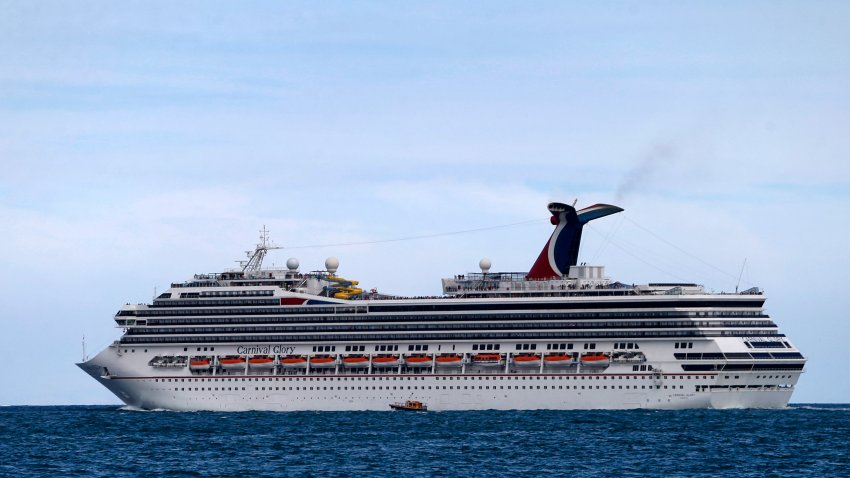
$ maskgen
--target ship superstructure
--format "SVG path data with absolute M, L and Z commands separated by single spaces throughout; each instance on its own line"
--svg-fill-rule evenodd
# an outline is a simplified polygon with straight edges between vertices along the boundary
M 765 296 L 756 288 L 738 293 L 708 293 L 700 285 L 689 283 L 625 284 L 609 280 L 602 266 L 577 265 L 582 228 L 585 223 L 623 210 L 603 203 L 579 210 L 564 203 L 550 203 L 549 209 L 555 230 L 529 272 L 491 273 L 489 260 L 480 261 L 481 271 L 442 279 L 442 297 L 396 297 L 362 290 L 358 282 L 337 276 L 339 261 L 329 257 L 324 270 L 301 273 L 297 259 L 288 259 L 286 269 L 263 269 L 262 260 L 271 247 L 265 234 L 239 270 L 196 275 L 190 280 L 174 284 L 149 304 L 125 305 L 115 316 L 116 325 L 124 329 L 122 338 L 79 366 L 130 406 L 148 409 L 201 410 L 387 410 L 392 402 L 419 401 L 432 410 L 483 409 L 565 409 L 785 407 L 804 368 L 805 359 L 764 311 Z

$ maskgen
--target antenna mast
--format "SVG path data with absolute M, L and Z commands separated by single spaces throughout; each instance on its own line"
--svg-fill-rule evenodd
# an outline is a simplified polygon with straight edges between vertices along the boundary
M 743 262 L 741 270 L 739 276 L 738 281 L 736 284 L 735 291 L 737 294 L 742 277 L 747 262 L 747 258 L 745 258 Z
M 283 247 L 275 246 L 270 244 L 268 232 L 269 232 L 264 224 L 261 230 L 260 241 L 253 252 L 249 251 L 247 253 L 249 260 L 243 264 L 242 272 L 256 272 L 261 270 L 263 260 L 267 252 L 274 249 L 283 249 Z

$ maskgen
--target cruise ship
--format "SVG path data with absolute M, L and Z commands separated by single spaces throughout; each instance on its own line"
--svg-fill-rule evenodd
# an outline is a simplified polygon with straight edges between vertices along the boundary
M 623 210 L 603 203 L 578 210 L 565 203 L 548 204 L 554 231 L 528 272 L 490 272 L 490 261 L 482 258 L 479 271 L 442 279 L 443 295 L 435 297 L 398 297 L 363 289 L 357 281 L 338 276 L 339 260 L 329 257 L 322 271 L 300 272 L 298 260 L 290 257 L 285 268 L 262 268 L 263 258 L 272 248 L 265 232 L 252 254 L 234 270 L 198 276 L 173 284 L 149 304 L 125 305 L 113 317 L 123 336 L 78 366 L 131 407 L 174 410 L 388 410 L 397 402 L 420 402 L 430 410 L 524 409 L 596 409 L 785 408 L 807 361 L 764 310 L 765 296 L 757 287 L 736 293 L 710 293 L 696 283 L 623 284 L 606 277 L 603 267 L 577 263 L 583 225 Z

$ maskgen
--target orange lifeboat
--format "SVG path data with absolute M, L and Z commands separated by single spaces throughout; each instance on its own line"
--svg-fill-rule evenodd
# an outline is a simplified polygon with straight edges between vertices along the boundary
M 546 366 L 553 367 L 567 367 L 572 365 L 572 356 L 565 354 L 551 354 L 544 357 L 544 362 Z
M 460 367 L 463 361 L 461 355 L 451 354 L 443 355 L 436 357 L 436 365 L 439 367 Z
M 503 365 L 504 363 L 500 354 L 484 353 L 480 354 L 472 355 L 472 363 L 479 366 L 486 367 L 497 367 Z
M 512 360 L 515 366 L 520 367 L 539 367 L 541 362 L 540 356 L 532 354 L 522 354 L 524 355 L 513 356 Z
M 409 367 L 418 367 L 416 368 L 430 367 L 432 363 L 432 359 L 426 355 L 416 355 L 404 358 L 405 364 Z
M 606 367 L 610 365 L 610 359 L 607 355 L 601 354 L 597 354 L 593 355 L 585 355 L 580 359 L 583 366 L 602 367 Z
M 249 367 L 259 369 L 269 369 L 273 368 L 275 364 L 274 357 L 268 356 L 255 356 L 248 359 Z
M 332 357 L 328 357 L 315 357 L 311 358 L 309 362 L 312 369 L 313 368 L 334 368 L 336 365 L 336 359 Z
M 399 365 L 399 358 L 396 356 L 389 355 L 391 356 L 381 356 L 372 358 L 372 363 L 374 367 L 381 368 L 386 368 L 395 367 Z
M 194 357 L 190 362 L 190 370 L 196 371 L 207 370 L 211 367 L 211 362 L 209 358 L 201 357 Z
M 280 359 L 281 365 L 285 368 L 303 368 L 307 366 L 307 361 L 304 357 L 298 356 L 288 356 Z
M 348 368 L 363 368 L 368 367 L 369 363 L 369 359 L 367 357 L 360 355 L 355 356 L 350 356 L 342 358 L 343 365 Z
M 226 356 L 219 359 L 219 363 L 223 369 L 230 370 L 243 370 L 246 362 L 246 360 L 244 357 L 234 356 Z

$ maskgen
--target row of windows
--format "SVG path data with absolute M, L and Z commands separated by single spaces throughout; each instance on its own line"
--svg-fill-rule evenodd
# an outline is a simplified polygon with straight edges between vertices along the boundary
M 626 350 L 627 349 L 631 350 L 632 349 L 639 349 L 639 347 L 637 343 L 627 342 L 629 343 L 623 343 L 619 342 L 614 344 L 614 349 Z
M 527 344 L 516 344 L 516 350 L 536 350 L 537 346 L 537 344 L 531 344 L 525 343 Z
M 502 344 L 473 344 L 472 349 L 473 351 L 480 350 L 500 350 L 500 345 Z
M 276 342 L 303 342 L 400 341 L 443 340 L 459 341 L 496 339 L 500 340 L 525 339 L 529 340 L 598 338 L 604 339 L 634 337 L 648 338 L 693 337 L 734 337 L 762 335 L 771 335 L 782 336 L 782 334 L 762 331 L 747 330 L 741 331 L 725 331 L 712 333 L 705 331 L 682 330 L 684 331 L 617 331 L 615 335 L 611 333 L 585 332 L 544 332 L 540 331 L 528 332 L 517 331 L 511 332 L 474 332 L 412 334 L 372 334 L 368 333 L 358 334 L 252 335 L 214 335 L 192 336 L 135 336 L 125 335 L 119 340 L 123 344 L 165 343 L 217 343 Z
M 787 364 L 761 363 L 750 364 L 682 364 L 683 371 L 705 372 L 706 371 L 737 371 L 782 370 L 801 370 L 805 367 L 803 363 Z
M 382 377 L 378 376 L 368 378 L 345 376 L 327 377 L 238 377 L 234 378 L 228 377 L 198 378 L 194 377 L 186 378 L 170 378 L 154 379 L 154 382 L 252 382 L 267 382 L 294 381 L 298 382 L 351 381 L 361 381 L 365 380 L 380 381 L 424 381 L 426 377 L 407 376 L 403 377 L 395 376 Z M 551 381 L 574 380 L 653 380 L 658 377 L 650 375 L 609 375 L 597 374 L 592 376 L 586 375 L 541 375 L 537 376 L 519 375 L 491 375 L 469 376 L 442 376 L 430 377 L 437 380 L 495 381 L 513 380 L 526 381 L 553 380 Z M 714 375 L 678 375 L 681 380 L 698 380 L 711 379 Z M 662 378 L 675 380 L 677 375 L 670 374 L 665 374 Z
M 313 346 L 312 349 L 313 352 L 334 352 L 336 348 L 337 347 L 329 345 L 326 345 L 322 346 Z
M 398 345 L 376 345 L 375 347 L 375 351 L 382 351 L 380 352 L 387 351 L 398 351 Z
M 254 391 L 288 391 L 311 390 L 340 391 L 354 391 L 356 387 L 341 386 L 335 387 L 291 387 L 254 387 Z M 357 386 L 355 390 L 419 390 L 419 386 L 376 386 Z M 535 386 L 530 385 L 504 386 L 498 386 L 493 385 L 491 390 L 518 390 L 535 389 Z M 442 386 L 442 390 L 474 390 L 476 386 Z M 219 387 L 194 387 L 196 388 L 188 387 L 188 391 L 219 391 Z M 610 390 L 615 390 L 632 389 L 637 390 L 638 386 L 623 385 L 617 386 L 611 385 Z M 557 386 L 537 385 L 536 390 L 555 390 Z M 593 389 L 593 386 L 583 386 L 574 385 L 572 389 L 577 390 Z M 421 390 L 441 390 L 440 386 L 422 386 Z M 239 391 L 239 387 L 220 387 L 222 391 Z M 608 390 L 610 386 L 604 385 L 601 386 L 597 385 L 594 389 L 601 390 Z M 187 391 L 187 387 L 174 387 L 172 391 Z M 664 385 L 662 389 L 677 389 L 676 385 Z M 649 389 L 661 389 L 662 385 L 648 385 Z M 478 390 L 490 390 L 492 386 L 478 386 Z M 565 386 L 559 385 L 556 390 L 563 390 Z M 641 385 L 640 389 L 647 390 L 647 385 Z M 679 390 L 684 389 L 684 385 L 678 385 Z M 755 388 L 760 388 L 763 386 L 755 386 Z M 240 388 L 244 391 L 245 387 Z M 569 389 L 568 385 L 565 389 Z
M 674 348 L 678 349 L 693 348 L 693 342 L 676 342 Z
M 547 344 L 547 350 L 569 350 L 573 349 L 573 344 L 571 343 L 562 343 L 556 344 L 558 343 L 554 344 Z
M 179 333 L 187 334 L 208 333 L 246 333 L 269 332 L 312 332 L 359 331 L 446 330 L 510 329 L 579 329 L 594 330 L 615 328 L 619 329 L 624 328 L 624 324 L 616 323 L 598 323 L 594 324 L 567 322 L 507 322 L 457 323 L 453 322 L 445 323 L 415 323 L 388 324 L 378 323 L 356 323 L 325 325 L 267 325 L 245 326 L 191 327 L 133 327 L 128 330 L 130 335 L 168 334 Z M 653 328 L 670 328 L 693 327 L 693 324 L 681 325 L 662 324 L 658 326 L 645 326 L 635 327 L 640 329 Z M 692 348 L 692 344 L 676 342 L 676 348 Z
M 429 347 L 427 344 L 419 344 L 417 345 L 409 345 L 408 347 L 408 351 L 427 351 Z
M 345 351 L 348 352 L 361 352 L 365 351 L 365 345 L 349 345 L 345 347 Z
M 751 353 L 674 353 L 674 357 L 678 360 L 713 360 L 736 359 L 802 359 L 805 357 L 798 352 L 775 352 L 771 353 L 765 352 L 755 352 Z

